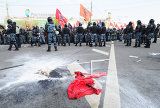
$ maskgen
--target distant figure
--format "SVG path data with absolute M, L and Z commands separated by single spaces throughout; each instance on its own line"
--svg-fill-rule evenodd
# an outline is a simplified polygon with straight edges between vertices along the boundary
M 66 45 L 67 42 L 70 47 L 70 30 L 67 25 L 66 23 L 65 26 L 62 31 L 63 35 L 63 46 L 67 46 Z
M 8 50 L 11 51 L 13 44 L 15 47 L 15 51 L 18 51 L 19 50 L 18 47 L 16 40 L 16 22 L 12 22 L 11 18 L 10 20 L 9 18 L 7 21 L 8 24 L 6 34 L 10 37 L 9 46 Z
M 99 46 L 102 46 L 102 42 L 104 47 L 106 44 L 106 29 L 105 24 L 106 23 L 102 22 L 102 25 L 100 33 L 101 33 L 100 36 Z
M 154 33 L 154 39 L 153 43 L 157 43 L 157 38 L 160 31 L 160 24 L 157 24 L 157 26 Z
M 156 27 L 154 23 L 154 20 L 152 18 L 149 22 L 148 26 L 147 27 L 147 32 L 146 30 L 147 34 L 145 46 L 145 48 L 150 48 L 151 42 L 151 40 L 154 36 L 155 29 Z
M 80 46 L 83 46 L 81 45 L 83 40 L 83 36 L 84 30 L 81 23 L 79 23 L 79 25 L 76 30 L 75 41 L 75 45 L 76 47 L 79 42 Z
M 135 31 L 135 46 L 133 47 L 137 48 L 135 47 L 140 47 L 141 43 L 142 31 L 142 25 L 140 19 L 139 21 L 138 19 L 137 24 Z
M 97 32 L 98 28 L 95 22 L 93 22 L 93 26 L 91 28 L 91 40 L 90 47 L 94 46 L 93 45 L 93 42 L 95 42 L 95 46 L 97 46 L 98 40 Z
M 129 22 L 129 23 L 126 28 L 127 37 L 126 38 L 126 44 L 127 42 L 126 46 L 131 46 L 132 37 L 133 31 L 133 27 L 132 22 Z
M 46 27 L 48 34 L 48 47 L 47 52 L 50 52 L 51 50 L 51 45 L 53 41 L 54 45 L 55 51 L 57 51 L 57 41 L 55 31 L 55 29 L 56 31 L 55 26 L 51 17 L 49 17 L 47 18 L 48 22 L 47 27 Z

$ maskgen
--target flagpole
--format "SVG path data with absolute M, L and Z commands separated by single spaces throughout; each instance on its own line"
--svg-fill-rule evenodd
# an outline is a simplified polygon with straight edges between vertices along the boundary
M 90 7 L 91 11 L 90 9 L 91 13 L 92 14 L 92 0 L 91 1 L 91 9 Z M 92 20 L 92 15 L 90 17 L 90 23 Z
M 7 18 L 9 18 L 9 12 L 8 5 L 8 1 L 6 0 L 6 8 L 7 14 Z

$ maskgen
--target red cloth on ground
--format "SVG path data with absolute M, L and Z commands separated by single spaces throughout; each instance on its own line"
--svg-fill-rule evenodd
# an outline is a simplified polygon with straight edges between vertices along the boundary
M 98 78 L 102 76 L 106 76 L 106 73 L 105 72 L 91 75 L 88 75 L 86 78 L 83 73 L 79 72 L 75 72 L 76 76 L 74 77 L 76 78 L 69 86 L 67 90 L 68 94 L 68 98 L 71 99 L 77 99 L 82 97 L 86 95 L 97 94 L 97 95 L 101 93 L 102 91 L 101 89 L 97 89 L 92 86 L 95 84 L 93 78 Z

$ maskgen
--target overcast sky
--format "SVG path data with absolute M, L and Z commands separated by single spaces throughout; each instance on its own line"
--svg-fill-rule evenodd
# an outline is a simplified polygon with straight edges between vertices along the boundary
M 159 14 L 160 6 L 160 0 L 92 0 L 93 4 L 93 18 L 99 19 L 108 17 L 107 16 L 107 13 L 110 12 L 112 13 L 112 16 L 114 20 L 118 21 L 127 22 L 130 20 L 137 20 L 139 19 L 146 23 L 147 23 L 150 18 L 154 18 L 157 22 L 160 22 L 160 12 Z M 79 5 L 80 3 L 84 5 L 87 9 L 90 9 L 90 6 L 91 0 L 7 0 L 8 2 L 9 8 L 9 12 L 10 16 L 22 17 L 26 15 L 24 13 L 25 9 L 30 9 L 31 12 L 36 13 L 42 13 L 55 14 L 55 12 L 56 8 L 60 9 L 60 10 L 64 16 L 65 16 L 68 18 L 72 17 L 79 18 Z M 5 6 L 5 0 L 0 0 L 0 6 L 4 5 Z M 1 11 L 5 11 L 5 7 L 4 10 Z

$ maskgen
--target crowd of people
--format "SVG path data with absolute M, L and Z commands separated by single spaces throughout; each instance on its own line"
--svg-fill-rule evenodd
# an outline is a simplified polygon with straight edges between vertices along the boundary
M 56 26 L 54 24 L 51 17 L 48 17 L 47 22 L 44 28 L 42 27 L 35 26 L 31 29 L 27 28 L 28 29 L 19 28 L 16 24 L 16 22 L 14 22 L 10 19 L 7 20 L 8 25 L 6 30 L 3 30 L 0 34 L 0 44 L 9 45 L 9 46 L 8 50 L 11 51 L 13 45 L 15 46 L 15 50 L 18 51 L 20 47 L 21 49 L 21 44 L 29 44 L 32 46 L 39 46 L 39 47 L 44 44 L 48 44 L 48 48 L 47 51 L 50 52 L 51 50 L 51 45 L 53 42 L 55 51 L 59 50 L 58 49 L 57 46 L 70 46 L 71 43 L 75 44 L 75 46 L 82 46 L 82 43 L 86 43 L 86 45 L 90 47 L 97 46 L 101 47 L 105 46 L 107 41 L 116 41 L 114 40 L 122 41 L 124 42 L 126 46 L 131 46 L 132 42 L 135 48 L 139 47 L 143 44 L 145 48 L 150 48 L 152 37 L 153 39 L 153 43 L 157 43 L 157 37 L 159 36 L 160 28 L 160 24 L 156 25 L 153 19 L 152 18 L 146 26 L 139 20 L 137 21 L 137 25 L 135 29 L 134 28 L 132 22 L 128 22 L 130 23 L 123 29 L 123 28 L 118 30 L 115 28 L 111 29 L 107 28 L 106 27 L 104 22 L 98 23 L 94 22 L 92 23 L 88 23 L 88 26 L 85 28 L 83 28 L 81 23 L 80 22 L 78 27 L 72 27 L 71 24 L 65 24 L 63 28 L 60 25 Z M 131 39 L 135 39 L 135 43 L 133 43 Z

